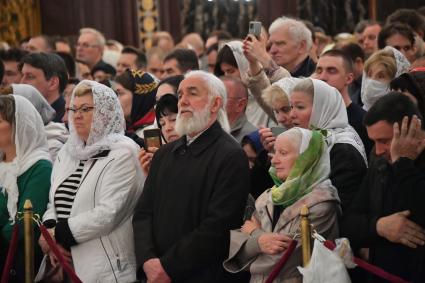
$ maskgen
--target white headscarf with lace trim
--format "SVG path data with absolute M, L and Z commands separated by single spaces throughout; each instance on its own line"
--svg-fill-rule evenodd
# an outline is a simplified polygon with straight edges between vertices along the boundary
M 333 147 L 334 144 L 341 143 L 345 143 L 350 144 L 356 148 L 362 156 L 367 165 L 367 158 L 364 146 L 358 134 L 349 124 L 346 108 L 341 95 L 337 89 L 320 80 L 309 78 L 313 81 L 314 91 L 313 106 L 309 124 L 313 128 L 322 129 L 326 129 L 328 133 L 327 139 L 329 150 Z
M 388 93 L 390 90 L 389 84 L 369 78 L 365 72 L 363 72 L 361 90 L 361 98 L 364 105 L 363 107 L 367 112 L 373 105 L 378 99 Z M 406 72 L 409 72 L 410 64 L 406 57 L 398 50 L 390 46 L 387 46 L 382 50 L 387 51 L 391 51 L 394 57 L 396 64 L 396 73 L 394 77 L 395 78 Z
M 64 147 L 68 154 L 72 157 L 79 160 L 86 160 L 99 153 L 105 150 L 109 150 L 117 148 L 126 148 L 137 158 L 139 148 L 132 140 L 124 135 L 125 125 L 125 121 L 122 108 L 114 91 L 110 88 L 94 81 L 86 80 L 82 80 L 75 88 L 71 98 L 70 105 L 73 105 L 75 97 L 75 91 L 83 84 L 90 86 L 92 93 L 94 105 L 94 110 L 90 133 L 86 143 L 77 133 L 73 124 L 74 111 L 69 111 L 69 125 L 70 135 L 68 140 Z
M 19 196 L 19 192 L 17 184 L 17 178 L 23 174 L 39 160 L 46 160 L 50 161 L 50 155 L 47 145 L 47 141 L 43 123 L 40 115 L 31 103 L 26 98 L 14 95 L 15 105 L 15 109 L 14 132 L 15 130 L 14 140 L 16 147 L 16 156 L 12 162 L 4 162 L 4 153 L 0 151 L 0 186 L 3 194 L 7 193 L 7 207 L 11 221 L 14 221 L 17 211 L 17 205 Z

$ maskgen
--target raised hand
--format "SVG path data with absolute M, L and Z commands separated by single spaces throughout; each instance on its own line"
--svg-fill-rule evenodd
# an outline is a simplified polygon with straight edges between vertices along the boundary
M 410 125 L 408 125 L 408 116 L 404 117 L 400 128 L 398 123 L 394 123 L 393 128 L 393 137 L 390 150 L 391 154 L 391 158 L 393 163 L 397 161 L 401 157 L 406 157 L 410 159 L 414 160 L 421 154 L 425 147 L 425 141 L 423 133 L 421 127 L 421 122 L 415 114 L 411 120 Z

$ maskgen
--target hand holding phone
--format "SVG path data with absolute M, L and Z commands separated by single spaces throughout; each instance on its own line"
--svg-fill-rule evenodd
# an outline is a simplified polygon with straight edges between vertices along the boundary
M 271 130 L 274 137 L 277 137 L 278 136 L 286 130 L 284 127 L 272 127 Z
M 261 34 L 261 29 L 262 25 L 261 22 L 255 21 L 250 21 L 249 24 L 249 29 L 248 33 L 254 35 L 259 41 Z
M 276 138 L 273 134 L 270 128 L 260 127 L 259 133 L 260 135 L 260 139 L 263 146 L 268 152 L 273 152 L 274 148 L 274 145 Z

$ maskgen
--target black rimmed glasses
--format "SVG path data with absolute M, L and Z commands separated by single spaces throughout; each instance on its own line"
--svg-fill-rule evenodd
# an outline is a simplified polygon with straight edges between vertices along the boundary
M 83 105 L 85 106 L 78 107 L 80 108 L 70 107 L 65 110 L 72 112 L 72 113 L 76 113 L 85 114 L 91 111 L 96 107 L 92 106 L 87 106 Z

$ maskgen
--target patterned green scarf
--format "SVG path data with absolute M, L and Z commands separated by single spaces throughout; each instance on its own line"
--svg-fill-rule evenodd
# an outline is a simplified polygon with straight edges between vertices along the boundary
M 272 166 L 269 171 L 269 173 L 275 184 L 271 191 L 272 201 L 274 205 L 280 205 L 285 208 L 291 205 L 305 195 L 311 192 L 314 186 L 321 182 L 324 178 L 328 178 L 328 176 L 323 176 L 323 171 L 321 167 L 320 161 L 324 148 L 324 137 L 319 131 L 313 130 L 312 135 L 306 150 L 300 154 L 294 164 L 294 165 L 285 181 L 279 179 L 276 174 L 276 169 Z

